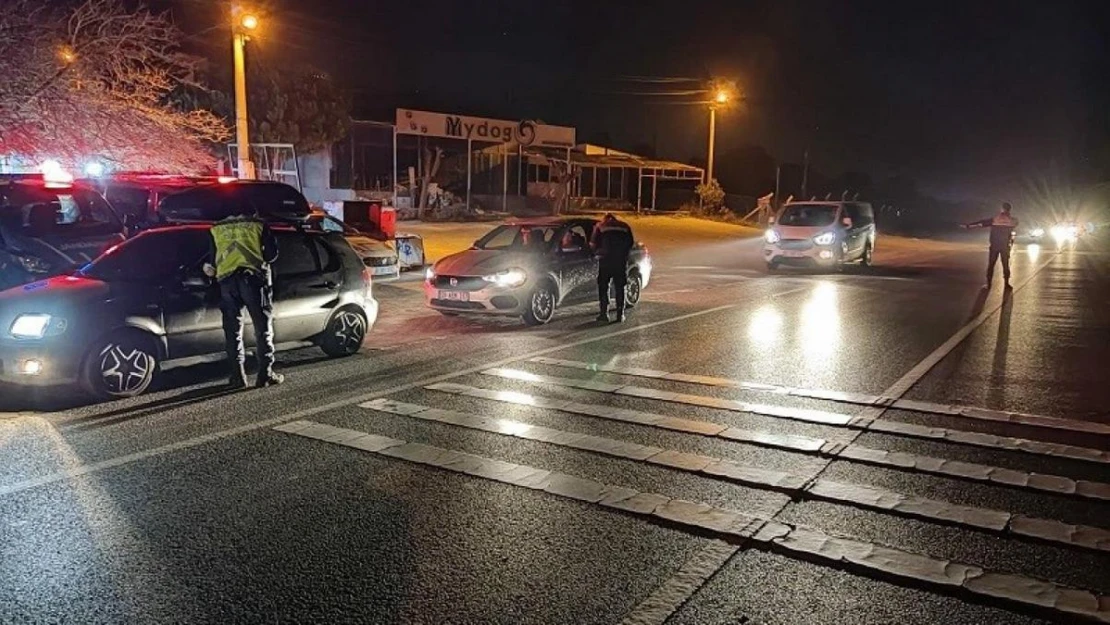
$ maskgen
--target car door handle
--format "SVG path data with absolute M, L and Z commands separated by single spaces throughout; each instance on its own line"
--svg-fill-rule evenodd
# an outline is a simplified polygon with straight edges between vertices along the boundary
M 322 283 L 311 285 L 311 288 L 318 289 L 336 290 L 339 286 L 338 283 L 329 280 Z

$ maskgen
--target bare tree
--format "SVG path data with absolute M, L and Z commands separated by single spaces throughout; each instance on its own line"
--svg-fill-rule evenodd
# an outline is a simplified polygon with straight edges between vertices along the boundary
M 116 162 L 119 166 L 134 169 L 197 171 L 210 167 L 215 160 L 205 143 L 225 140 L 229 135 L 225 121 L 211 112 L 178 106 L 182 90 L 205 88 L 195 80 L 202 61 L 181 51 L 182 34 L 164 14 L 153 13 L 144 7 L 129 10 L 121 0 L 87 0 L 65 12 L 38 0 L 0 0 L 0 110 L 0 151 L 35 158 L 50 156 L 75 163 L 93 156 Z

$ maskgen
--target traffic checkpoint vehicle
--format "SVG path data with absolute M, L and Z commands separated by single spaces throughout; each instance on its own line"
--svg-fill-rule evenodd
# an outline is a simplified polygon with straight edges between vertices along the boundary
M 43 279 L 79 268 L 125 238 L 126 230 L 122 219 L 95 189 L 73 181 L 67 176 L 18 175 L 0 177 L 0 290 Z
M 219 286 L 202 273 L 211 242 L 210 224 L 156 227 L 118 244 L 79 271 L 0 292 L 0 381 L 31 386 L 78 385 L 94 397 L 105 399 L 135 396 L 147 390 L 159 371 L 225 357 Z M 274 224 L 280 254 L 273 266 L 275 342 L 280 349 L 317 345 L 330 357 L 348 356 L 357 352 L 378 317 L 378 304 L 373 297 L 370 272 L 342 235 Z M 247 314 L 243 338 L 253 348 L 255 337 Z
M 365 233 L 345 222 L 321 211 L 313 211 L 306 221 L 306 225 L 311 228 L 342 234 L 359 256 L 375 278 L 391 278 L 396 279 L 400 277 L 401 268 L 397 251 L 393 244 Z
M 518 316 L 529 326 L 549 323 L 560 306 L 596 301 L 598 262 L 588 243 L 597 220 L 585 218 L 543 218 L 501 224 L 475 242 L 471 249 L 442 258 L 426 271 L 424 289 L 426 302 L 429 307 L 447 316 L 462 314 Z M 629 257 L 626 293 L 627 305 L 634 306 L 651 279 L 652 261 L 645 246 L 637 243 Z
M 872 265 L 877 233 L 873 209 L 869 203 L 852 201 L 805 201 L 787 203 L 765 233 L 762 254 L 768 270 L 773 271 L 782 266 L 840 268 L 846 263 L 857 262 L 864 267 Z

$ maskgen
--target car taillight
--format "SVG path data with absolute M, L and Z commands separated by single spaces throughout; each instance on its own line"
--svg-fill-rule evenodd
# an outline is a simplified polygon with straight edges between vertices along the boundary
M 369 295 L 371 291 L 372 285 L 372 274 L 369 268 L 364 268 L 362 271 L 362 279 L 365 291 Z

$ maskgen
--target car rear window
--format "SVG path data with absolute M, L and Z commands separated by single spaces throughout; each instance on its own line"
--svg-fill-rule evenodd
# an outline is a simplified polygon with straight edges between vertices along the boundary
M 211 185 L 190 189 L 167 197 L 159 204 L 159 212 L 167 219 L 173 221 L 218 221 L 243 209 L 254 210 L 264 217 L 303 219 L 311 212 L 307 202 L 292 186 L 275 183 L 241 183 Z
M 120 232 L 122 228 L 122 222 L 106 201 L 94 191 L 79 187 L 50 188 L 45 186 L 11 185 L 3 191 L 0 203 L 0 218 L 6 230 L 20 232 L 25 236 L 46 238 L 77 239 L 89 236 L 102 236 Z

